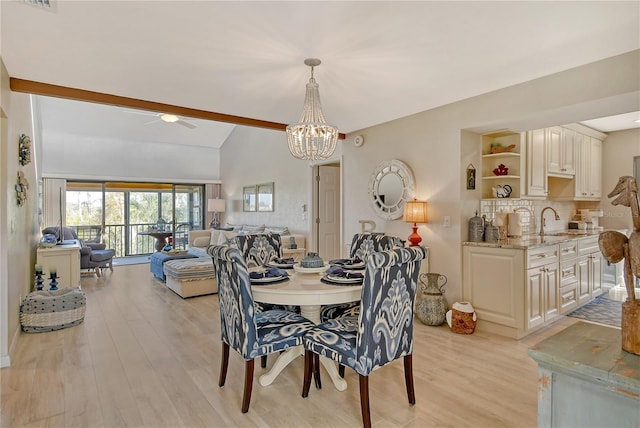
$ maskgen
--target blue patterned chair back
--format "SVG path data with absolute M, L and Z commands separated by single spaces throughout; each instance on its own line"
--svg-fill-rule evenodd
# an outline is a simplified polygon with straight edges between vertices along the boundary
M 365 233 L 361 234 L 355 234 L 352 241 L 349 257 L 353 259 L 356 257 L 365 262 L 368 256 L 375 252 L 389 250 L 394 247 L 395 238 L 381 233 Z
M 256 315 L 247 265 L 242 254 L 238 249 L 227 246 L 210 246 L 207 251 L 212 257 L 217 279 L 220 308 L 221 330 L 222 341 L 238 352 L 246 361 L 255 358 L 253 355 L 258 347 L 257 340 L 257 327 L 255 317 Z
M 427 251 L 424 247 L 409 247 L 407 248 L 395 249 L 374 253 L 367 261 L 362 293 L 355 354 L 357 361 L 355 369 L 360 374 L 369 375 L 373 370 L 401 357 L 412 353 L 413 337 L 414 304 L 421 261 L 426 257 Z
M 281 239 L 279 234 L 265 233 L 263 234 L 255 234 L 239 235 L 235 237 L 237 246 L 243 255 L 246 261 L 247 267 L 264 266 L 275 257 L 281 257 Z

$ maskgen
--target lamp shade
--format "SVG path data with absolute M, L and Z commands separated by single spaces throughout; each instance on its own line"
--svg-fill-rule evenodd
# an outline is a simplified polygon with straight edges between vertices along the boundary
M 208 199 L 208 205 L 207 203 L 208 212 L 224 212 L 226 208 L 226 204 L 224 199 Z
M 428 223 L 427 210 L 427 201 L 419 201 L 414 200 L 405 202 L 404 219 L 406 222 L 419 223 Z

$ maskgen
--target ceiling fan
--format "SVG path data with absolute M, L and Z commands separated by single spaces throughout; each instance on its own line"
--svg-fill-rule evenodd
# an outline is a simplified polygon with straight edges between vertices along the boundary
M 186 127 L 190 129 L 193 129 L 197 127 L 196 125 L 189 122 L 176 115 L 168 113 L 156 113 L 143 111 L 131 110 L 123 110 L 128 113 L 139 114 L 149 116 L 155 116 L 157 119 L 144 123 L 144 125 L 147 125 L 158 122 L 175 123 Z

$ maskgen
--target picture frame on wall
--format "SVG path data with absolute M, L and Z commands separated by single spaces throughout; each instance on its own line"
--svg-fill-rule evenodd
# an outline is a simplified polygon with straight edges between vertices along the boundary
M 269 182 L 271 183 L 266 183 L 257 185 L 257 211 L 274 211 L 274 182 Z
M 256 195 L 257 186 L 253 185 L 251 186 L 247 186 L 243 187 L 243 211 L 256 211 L 257 193 Z

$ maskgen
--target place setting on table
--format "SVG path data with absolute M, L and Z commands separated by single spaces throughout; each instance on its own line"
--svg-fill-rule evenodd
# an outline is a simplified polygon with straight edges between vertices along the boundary
M 285 270 L 281 268 L 275 267 L 270 267 L 266 266 L 268 267 L 251 268 L 249 272 L 250 281 L 252 285 L 269 285 L 278 283 L 283 282 L 289 280 L 289 273 Z

